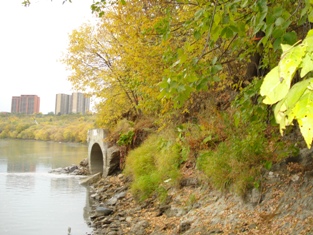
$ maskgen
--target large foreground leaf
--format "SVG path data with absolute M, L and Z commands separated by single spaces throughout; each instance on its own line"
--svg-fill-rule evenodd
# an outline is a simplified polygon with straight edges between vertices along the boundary
M 274 104 L 284 98 L 288 92 L 290 88 L 290 82 L 288 83 L 287 84 L 286 79 L 280 80 L 279 73 L 279 67 L 277 66 L 271 70 L 265 77 L 260 90 L 260 94 L 266 98 L 262 101 L 266 104 Z

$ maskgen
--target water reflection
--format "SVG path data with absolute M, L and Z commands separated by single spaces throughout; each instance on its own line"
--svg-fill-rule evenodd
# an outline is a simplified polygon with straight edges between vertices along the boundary
M 29 174 L 7 174 L 6 177 L 6 189 L 9 190 L 17 190 L 18 192 L 27 190 L 28 191 L 35 188 L 35 177 Z
M 33 172 L 37 172 L 37 165 L 41 165 L 41 169 L 43 166 L 47 169 L 62 167 L 73 164 L 78 164 L 80 160 L 81 160 L 87 157 L 87 146 L 82 144 L 46 142 L 40 141 L 22 140 L 0 140 L 0 172 Z M 4 171 L 3 168 L 4 161 L 2 160 L 6 160 L 7 169 Z
M 84 145 L 34 141 L 8 140 L 0 140 L 0 234 L 13 235 L 19 234 L 28 235 L 46 234 L 44 235 L 67 234 L 68 227 L 72 228 L 72 235 L 79 234 L 85 234 L 92 230 L 85 224 L 88 220 L 86 196 L 86 188 L 79 184 L 79 177 L 49 174 L 48 171 L 54 168 L 62 167 L 78 163 L 87 156 L 87 147 Z
M 63 176 L 59 177 L 51 178 L 50 183 L 50 188 L 52 193 L 61 194 L 73 194 L 79 192 L 81 192 L 81 187 L 77 185 L 79 184 L 78 178 L 80 177 L 66 176 Z
M 7 172 L 36 172 L 36 162 L 34 161 L 29 160 L 21 159 L 18 161 L 17 162 L 16 159 L 13 161 L 8 161 L 7 166 Z
M 87 224 L 91 224 L 90 215 L 89 217 L 91 210 L 91 203 L 90 190 L 88 186 L 86 186 L 86 201 L 85 206 L 83 210 L 83 216 Z

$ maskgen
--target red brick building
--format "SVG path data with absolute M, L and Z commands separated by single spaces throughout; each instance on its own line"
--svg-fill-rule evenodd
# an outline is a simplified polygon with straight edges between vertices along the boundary
M 13 96 L 12 98 L 11 109 L 11 113 L 17 113 L 30 114 L 39 113 L 40 107 L 40 98 L 36 95 L 22 95 L 20 96 Z

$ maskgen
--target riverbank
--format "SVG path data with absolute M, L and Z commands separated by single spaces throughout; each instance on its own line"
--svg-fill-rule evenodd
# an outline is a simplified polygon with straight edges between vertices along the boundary
M 188 235 L 203 234 L 313 234 L 313 199 L 312 192 L 313 184 L 312 180 L 313 174 L 312 152 L 304 157 L 298 158 L 291 158 L 273 166 L 271 170 L 263 171 L 263 183 L 259 188 L 255 188 L 244 198 L 228 193 L 214 190 L 206 183 L 201 174 L 194 169 L 189 169 L 184 172 L 184 176 L 176 188 L 168 187 L 168 197 L 164 203 L 160 203 L 153 197 L 141 203 L 135 200 L 129 190 L 130 181 L 122 174 L 102 178 L 90 186 L 90 198 L 92 211 L 90 213 L 90 225 L 93 229 L 92 235 L 106 234 L 110 235 L 129 234 L 139 235 L 150 234 L 156 235 L 175 234 L 184 234 Z

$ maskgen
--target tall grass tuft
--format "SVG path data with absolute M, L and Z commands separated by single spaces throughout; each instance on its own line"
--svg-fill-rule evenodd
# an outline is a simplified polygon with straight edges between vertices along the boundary
M 124 172 L 127 176 L 132 178 L 131 190 L 134 196 L 139 200 L 144 200 L 153 195 L 157 196 L 161 200 L 166 198 L 167 191 L 167 187 L 177 184 L 180 174 L 179 167 L 181 163 L 181 147 L 175 143 L 175 138 L 171 137 L 172 135 L 153 134 L 139 147 L 129 152 L 126 161 L 126 166 Z
M 244 195 L 247 191 L 249 189 L 255 186 L 259 180 L 260 175 L 260 171 L 265 163 L 272 160 L 272 156 L 267 147 L 268 141 L 261 135 L 255 132 L 249 133 L 241 135 L 234 135 L 225 141 L 219 144 L 217 148 L 213 150 L 209 150 L 202 152 L 197 160 L 197 167 L 205 173 L 209 178 L 211 183 L 218 189 L 223 190 L 231 189 L 240 195 Z

